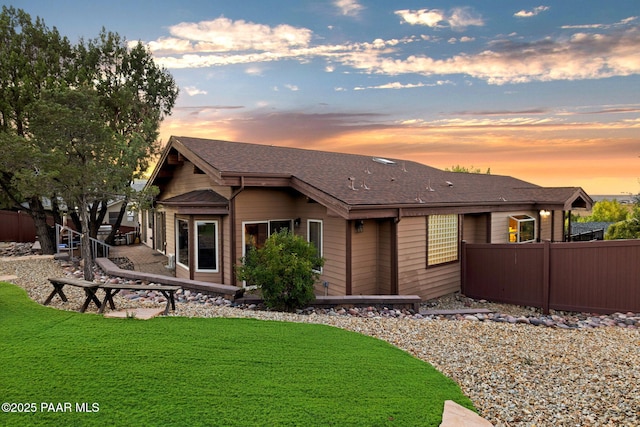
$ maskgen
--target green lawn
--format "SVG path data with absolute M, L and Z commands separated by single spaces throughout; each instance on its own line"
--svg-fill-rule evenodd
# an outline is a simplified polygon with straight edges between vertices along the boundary
M 219 426 L 383 426 L 436 426 L 440 423 L 444 400 L 450 399 L 472 409 L 472 404 L 461 392 L 456 384 L 425 363 L 383 341 L 328 326 L 242 319 L 213 319 L 169 317 L 145 321 L 133 319 L 107 319 L 97 315 L 62 311 L 40 305 L 30 300 L 20 287 L 0 282 L 0 402 L 16 403 L 11 409 L 31 409 L 33 413 L 0 412 L 0 426 L 46 425 Z M 78 412 L 87 408 L 94 412 Z

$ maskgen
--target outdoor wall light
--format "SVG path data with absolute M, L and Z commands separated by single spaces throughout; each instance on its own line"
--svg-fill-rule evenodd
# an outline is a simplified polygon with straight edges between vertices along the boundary
M 295 219 L 294 220 L 294 227 L 297 228 L 300 226 L 301 222 L 301 218 L 297 218 Z
M 355 231 L 358 233 L 362 233 L 364 229 L 364 221 L 362 220 L 356 220 L 355 223 Z
M 546 210 L 541 210 L 539 213 L 542 218 L 546 218 L 550 216 L 551 214 L 551 212 Z

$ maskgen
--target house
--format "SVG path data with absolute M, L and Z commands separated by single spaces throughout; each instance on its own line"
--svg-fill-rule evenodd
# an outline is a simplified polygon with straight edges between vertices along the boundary
M 122 235 L 131 234 L 136 234 L 139 228 L 139 218 L 136 212 L 137 208 L 135 203 L 129 202 L 126 209 L 118 230 Z M 109 201 L 107 205 L 107 212 L 105 220 L 106 224 L 113 226 L 116 223 L 124 202 L 124 196 L 119 196 L 114 199 Z M 137 179 L 131 183 L 131 187 L 134 192 L 139 192 L 147 185 L 147 180 Z M 132 243 L 130 240 L 128 243 Z
M 174 136 L 170 138 L 148 183 L 160 189 L 153 210 L 143 213 L 141 232 L 144 243 L 176 260 L 176 277 L 239 286 L 234 269 L 251 245 L 261 246 L 272 231 L 287 228 L 313 242 L 325 259 L 315 291 L 317 295 L 418 295 L 425 300 L 460 290 L 460 247 L 463 240 L 472 243 L 523 243 L 542 240 L 561 241 L 565 239 L 565 220 L 573 209 L 590 209 L 593 201 L 581 188 L 546 188 L 507 176 L 448 172 L 407 160 Z

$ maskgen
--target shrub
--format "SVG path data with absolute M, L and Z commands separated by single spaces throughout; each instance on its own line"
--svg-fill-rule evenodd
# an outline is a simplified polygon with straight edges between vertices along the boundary
M 640 222 L 637 217 L 632 219 L 625 221 L 620 222 L 610 225 L 605 235 L 605 240 L 632 239 L 636 239 L 640 238 Z
M 236 267 L 239 279 L 244 280 L 250 285 L 255 285 L 260 289 L 266 305 L 274 310 L 292 311 L 305 306 L 315 298 L 314 291 L 314 284 L 318 277 L 317 269 L 324 264 L 324 260 L 318 256 L 317 251 L 314 245 L 287 230 L 281 230 L 268 238 L 262 248 L 252 248 L 242 259 L 242 264 Z

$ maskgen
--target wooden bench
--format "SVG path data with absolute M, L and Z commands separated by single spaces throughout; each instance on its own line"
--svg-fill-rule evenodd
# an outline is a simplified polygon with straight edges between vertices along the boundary
M 309 304 L 311 305 L 323 306 L 352 305 L 358 306 L 373 305 L 404 306 L 410 307 L 417 312 L 419 310 L 421 299 L 418 295 L 346 295 L 342 296 L 316 296 L 314 301 Z
M 134 280 L 141 280 L 168 286 L 179 286 L 184 289 L 194 290 L 211 295 L 220 295 L 234 299 L 239 298 L 244 294 L 244 289 L 236 286 L 187 279 L 129 270 L 120 269 L 112 261 L 107 258 L 96 258 L 96 264 L 107 274 L 113 276 Z
M 82 306 L 79 311 L 82 313 L 86 311 L 91 302 L 94 302 L 99 309 L 101 309 L 101 304 L 96 295 L 97 290 L 100 286 L 100 284 L 79 279 L 65 278 L 48 278 L 54 288 L 51 293 L 44 302 L 44 305 L 48 305 L 56 294 L 65 302 L 69 302 L 63 291 L 64 286 L 73 286 L 83 288 L 86 296 L 86 298 Z
M 103 313 L 108 302 L 111 309 L 115 310 L 115 305 L 112 297 L 122 290 L 129 290 L 158 291 L 166 298 L 167 302 L 164 312 L 164 316 L 168 314 L 170 306 L 172 311 L 175 311 L 175 292 L 182 288 L 181 286 L 159 285 L 149 285 L 133 283 L 124 283 L 120 284 L 101 284 L 99 287 L 105 291 L 105 296 L 98 313 Z

